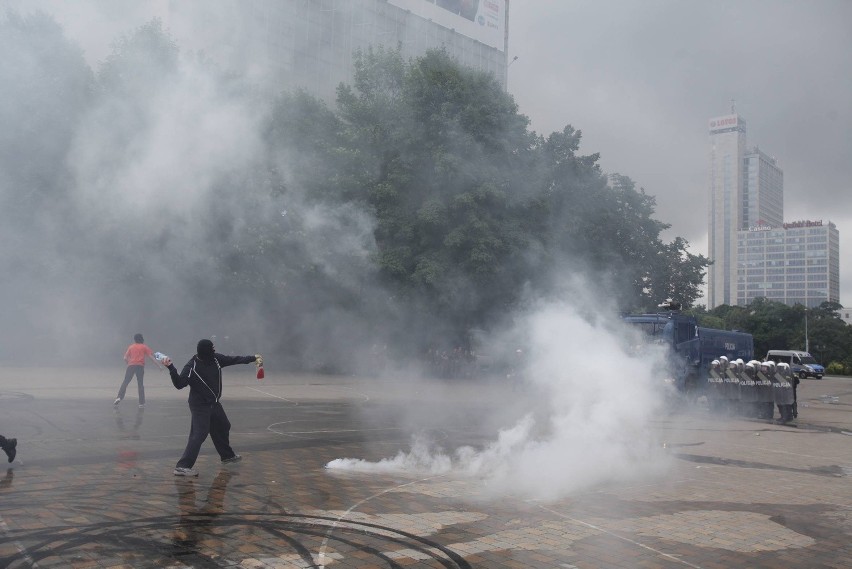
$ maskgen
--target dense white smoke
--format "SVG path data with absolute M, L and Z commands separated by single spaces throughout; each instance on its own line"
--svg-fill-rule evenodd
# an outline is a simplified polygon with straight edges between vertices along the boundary
M 219 348 L 237 353 L 257 351 L 271 353 L 289 342 L 291 352 L 307 354 L 305 360 L 319 360 L 310 353 L 327 354 L 363 329 L 363 323 L 333 302 L 337 288 L 357 296 L 368 257 L 374 251 L 372 218 L 353 207 L 321 208 L 309 203 L 296 183 L 277 193 L 267 173 L 268 143 L 263 137 L 276 101 L 237 69 L 225 68 L 184 48 L 154 16 L 170 13 L 163 2 L 123 2 L 126 13 L 109 3 L 89 2 L 73 8 L 60 1 L 12 2 L 21 13 L 0 16 L 23 21 L 27 32 L 1 42 L 16 65 L 0 66 L 10 86 L 0 101 L 0 113 L 9 127 L 0 140 L 1 149 L 17 150 L 26 160 L 5 159 L 0 170 L 0 206 L 20 204 L 15 211 L 3 208 L 11 223 L 0 224 L 0 257 L 8 273 L 0 282 L 0 297 L 16 300 L 14 311 L 0 326 L 0 360 L 57 359 L 67 362 L 117 360 L 135 332 L 142 332 L 152 346 L 177 356 L 202 337 L 219 336 Z M 276 283 L 282 314 L 270 315 L 254 283 Z M 260 243 L 288 250 L 287 262 L 264 263 Z M 51 174 L 50 183 L 28 183 L 26 169 Z M 300 345 L 281 331 L 280 320 L 299 330 Z M 90 85 L 78 88 L 80 102 L 61 92 L 89 78 Z M 210 294 L 227 277 L 234 286 L 215 297 Z M 188 3 L 181 9 L 209 10 L 205 3 Z M 332 283 L 324 298 L 315 282 Z M 88 58 L 84 60 L 77 45 L 82 36 Z M 85 35 L 79 26 L 87 21 L 93 26 Z M 57 146 L 53 155 L 43 151 L 46 145 Z M 279 164 L 279 175 L 286 178 L 286 164 Z M 30 193 L 41 201 L 25 202 Z M 48 69 L 39 57 L 58 67 Z M 6 164 L 17 176 L 6 176 Z M 290 86 L 276 83 L 276 92 Z
M 540 399 L 547 402 L 545 411 L 538 406 L 520 420 L 502 429 L 491 443 L 480 449 L 464 446 L 453 451 L 445 450 L 424 436 L 416 436 L 409 451 L 378 462 L 347 458 L 330 461 L 327 468 L 366 472 L 394 472 L 416 474 L 446 474 L 479 478 L 488 492 L 498 496 L 508 494 L 541 499 L 554 499 L 601 482 L 641 477 L 665 467 L 651 422 L 659 414 L 663 401 L 661 377 L 652 371 L 658 367 L 657 352 L 645 350 L 640 354 L 633 354 L 633 331 L 613 323 L 619 320 L 613 312 L 604 311 L 591 318 L 567 304 L 548 304 L 538 308 L 520 325 L 529 336 L 531 351 L 524 375 Z

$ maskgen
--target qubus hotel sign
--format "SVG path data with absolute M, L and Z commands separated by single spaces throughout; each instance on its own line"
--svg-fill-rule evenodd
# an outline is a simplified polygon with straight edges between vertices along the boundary
M 391 4 L 407 10 L 411 13 L 434 22 L 505 53 L 506 0 L 386 0 Z
M 741 119 L 738 115 L 734 114 L 711 119 L 710 118 L 709 125 L 710 132 L 726 129 L 734 129 L 738 127 L 745 127 L 745 121 Z
M 813 227 L 823 227 L 823 220 L 801 220 L 799 221 L 790 222 L 782 224 L 784 229 L 806 228 Z

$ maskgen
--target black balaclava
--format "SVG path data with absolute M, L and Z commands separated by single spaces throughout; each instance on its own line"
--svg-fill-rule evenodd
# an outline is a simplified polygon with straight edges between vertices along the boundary
M 138 333 L 134 335 L 134 341 L 137 343 L 144 343 L 144 341 L 143 337 L 141 333 Z
M 197 347 L 197 354 L 200 359 L 209 361 L 214 358 L 214 346 L 212 341 L 208 339 L 203 339 L 198 342 Z

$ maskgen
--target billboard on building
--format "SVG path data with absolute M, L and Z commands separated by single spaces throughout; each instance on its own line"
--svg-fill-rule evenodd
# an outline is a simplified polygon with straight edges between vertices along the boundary
M 429 19 L 442 26 L 453 29 L 457 32 L 505 53 L 506 0 L 388 0 L 388 3 L 395 5 L 423 18 Z
M 709 129 L 711 134 L 722 131 L 726 131 L 737 130 L 745 132 L 745 121 L 736 114 L 729 115 L 713 118 L 709 120 Z

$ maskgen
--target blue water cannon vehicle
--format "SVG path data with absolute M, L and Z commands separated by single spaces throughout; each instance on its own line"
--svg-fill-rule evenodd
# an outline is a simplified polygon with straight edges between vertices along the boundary
M 699 326 L 697 319 L 693 316 L 680 313 L 680 305 L 670 301 L 660 306 L 665 310 L 655 313 L 622 315 L 625 323 L 638 329 L 647 343 L 665 346 L 668 378 L 678 392 L 695 396 L 701 395 L 706 388 L 710 363 L 721 356 L 725 356 L 731 361 L 741 359 L 746 362 L 754 359 L 754 344 L 752 335 L 745 332 L 716 329 Z

